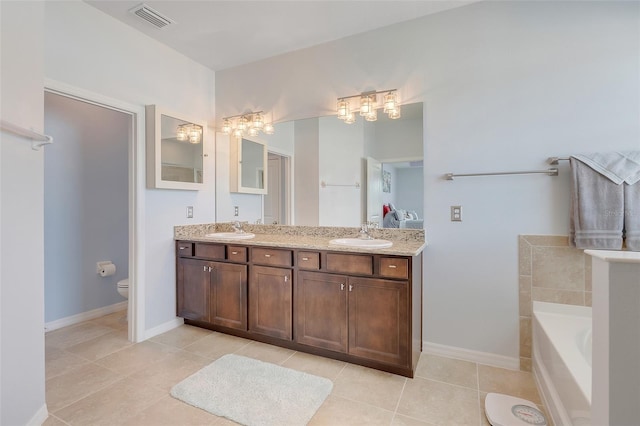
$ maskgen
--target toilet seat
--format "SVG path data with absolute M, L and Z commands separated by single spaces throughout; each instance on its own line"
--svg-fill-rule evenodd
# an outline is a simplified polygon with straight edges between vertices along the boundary
M 129 279 L 127 278 L 122 280 L 117 283 L 117 290 L 120 295 L 126 298 L 128 298 L 129 292 Z

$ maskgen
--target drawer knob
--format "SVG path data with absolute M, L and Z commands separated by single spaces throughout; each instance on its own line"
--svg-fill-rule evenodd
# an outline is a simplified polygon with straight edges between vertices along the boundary
M 232 251 L 232 255 L 236 255 L 239 253 L 236 251 Z
M 303 257 L 302 259 L 303 261 L 307 261 L 310 259 L 307 257 Z
M 266 254 L 264 255 L 266 258 L 270 258 L 272 256 L 270 254 Z
M 398 267 L 395 265 L 389 265 L 388 267 L 394 269 Z
M 188 248 L 189 247 L 181 246 L 183 247 L 179 247 L 179 250 L 183 250 Z

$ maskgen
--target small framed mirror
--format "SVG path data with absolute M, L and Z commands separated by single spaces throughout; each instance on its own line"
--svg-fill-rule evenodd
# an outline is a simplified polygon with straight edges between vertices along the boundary
M 233 192 L 253 194 L 267 194 L 267 151 L 265 143 L 257 140 L 242 137 L 240 138 L 232 138 L 230 162 L 231 161 L 230 191 Z
M 176 113 L 166 110 L 155 105 L 148 105 L 146 110 L 147 166 L 147 188 L 194 190 L 202 189 L 207 178 L 204 168 L 204 158 L 206 154 L 204 150 L 204 145 L 206 138 L 206 123 L 188 118 Z

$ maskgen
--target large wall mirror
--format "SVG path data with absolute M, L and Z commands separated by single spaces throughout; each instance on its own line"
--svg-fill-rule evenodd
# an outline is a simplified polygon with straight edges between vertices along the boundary
M 380 113 L 376 122 L 367 122 L 358 116 L 354 124 L 346 124 L 334 115 L 279 123 L 275 125 L 275 135 L 264 136 L 269 154 L 269 166 L 289 168 L 278 171 L 267 170 L 269 176 L 280 177 L 277 190 L 273 191 L 274 184 L 269 185 L 269 193 L 264 198 L 263 208 L 265 223 L 273 223 L 315 226 L 358 226 L 364 221 L 372 221 L 389 228 L 423 228 L 423 138 L 423 103 L 402 105 L 402 118 L 393 120 Z M 383 205 L 390 205 L 396 208 L 392 216 L 384 215 Z M 279 216 L 268 214 L 272 206 L 282 206 Z M 281 158 L 288 161 L 271 161 L 284 152 L 288 154 Z
M 204 158 L 204 143 L 206 136 L 206 124 L 166 110 L 154 105 L 146 106 L 147 162 L 147 187 L 154 188 L 196 190 L 202 189 L 205 181 Z

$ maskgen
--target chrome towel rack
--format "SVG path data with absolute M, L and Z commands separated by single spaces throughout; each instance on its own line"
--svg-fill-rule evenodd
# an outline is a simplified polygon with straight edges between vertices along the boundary
M 569 161 L 570 158 L 568 157 L 549 157 L 547 161 L 549 165 L 558 165 L 559 163 L 559 161 Z
M 9 132 L 16 135 L 32 140 L 32 150 L 40 150 L 41 147 L 53 143 L 53 137 L 48 135 L 42 134 L 26 128 L 17 125 L 9 122 L 5 120 L 0 120 L 0 126 L 1 130 Z
M 466 177 L 487 176 L 510 175 L 538 174 L 544 174 L 550 176 L 558 176 L 558 168 L 550 168 L 546 170 L 517 171 L 496 172 L 482 173 L 459 174 L 449 173 L 445 174 L 444 176 L 446 180 L 453 180 L 458 177 Z
M 324 188 L 331 186 L 336 187 L 351 187 L 360 188 L 360 184 L 361 183 L 357 182 L 354 184 L 333 184 L 327 183 L 323 180 L 320 184 L 321 187 Z

